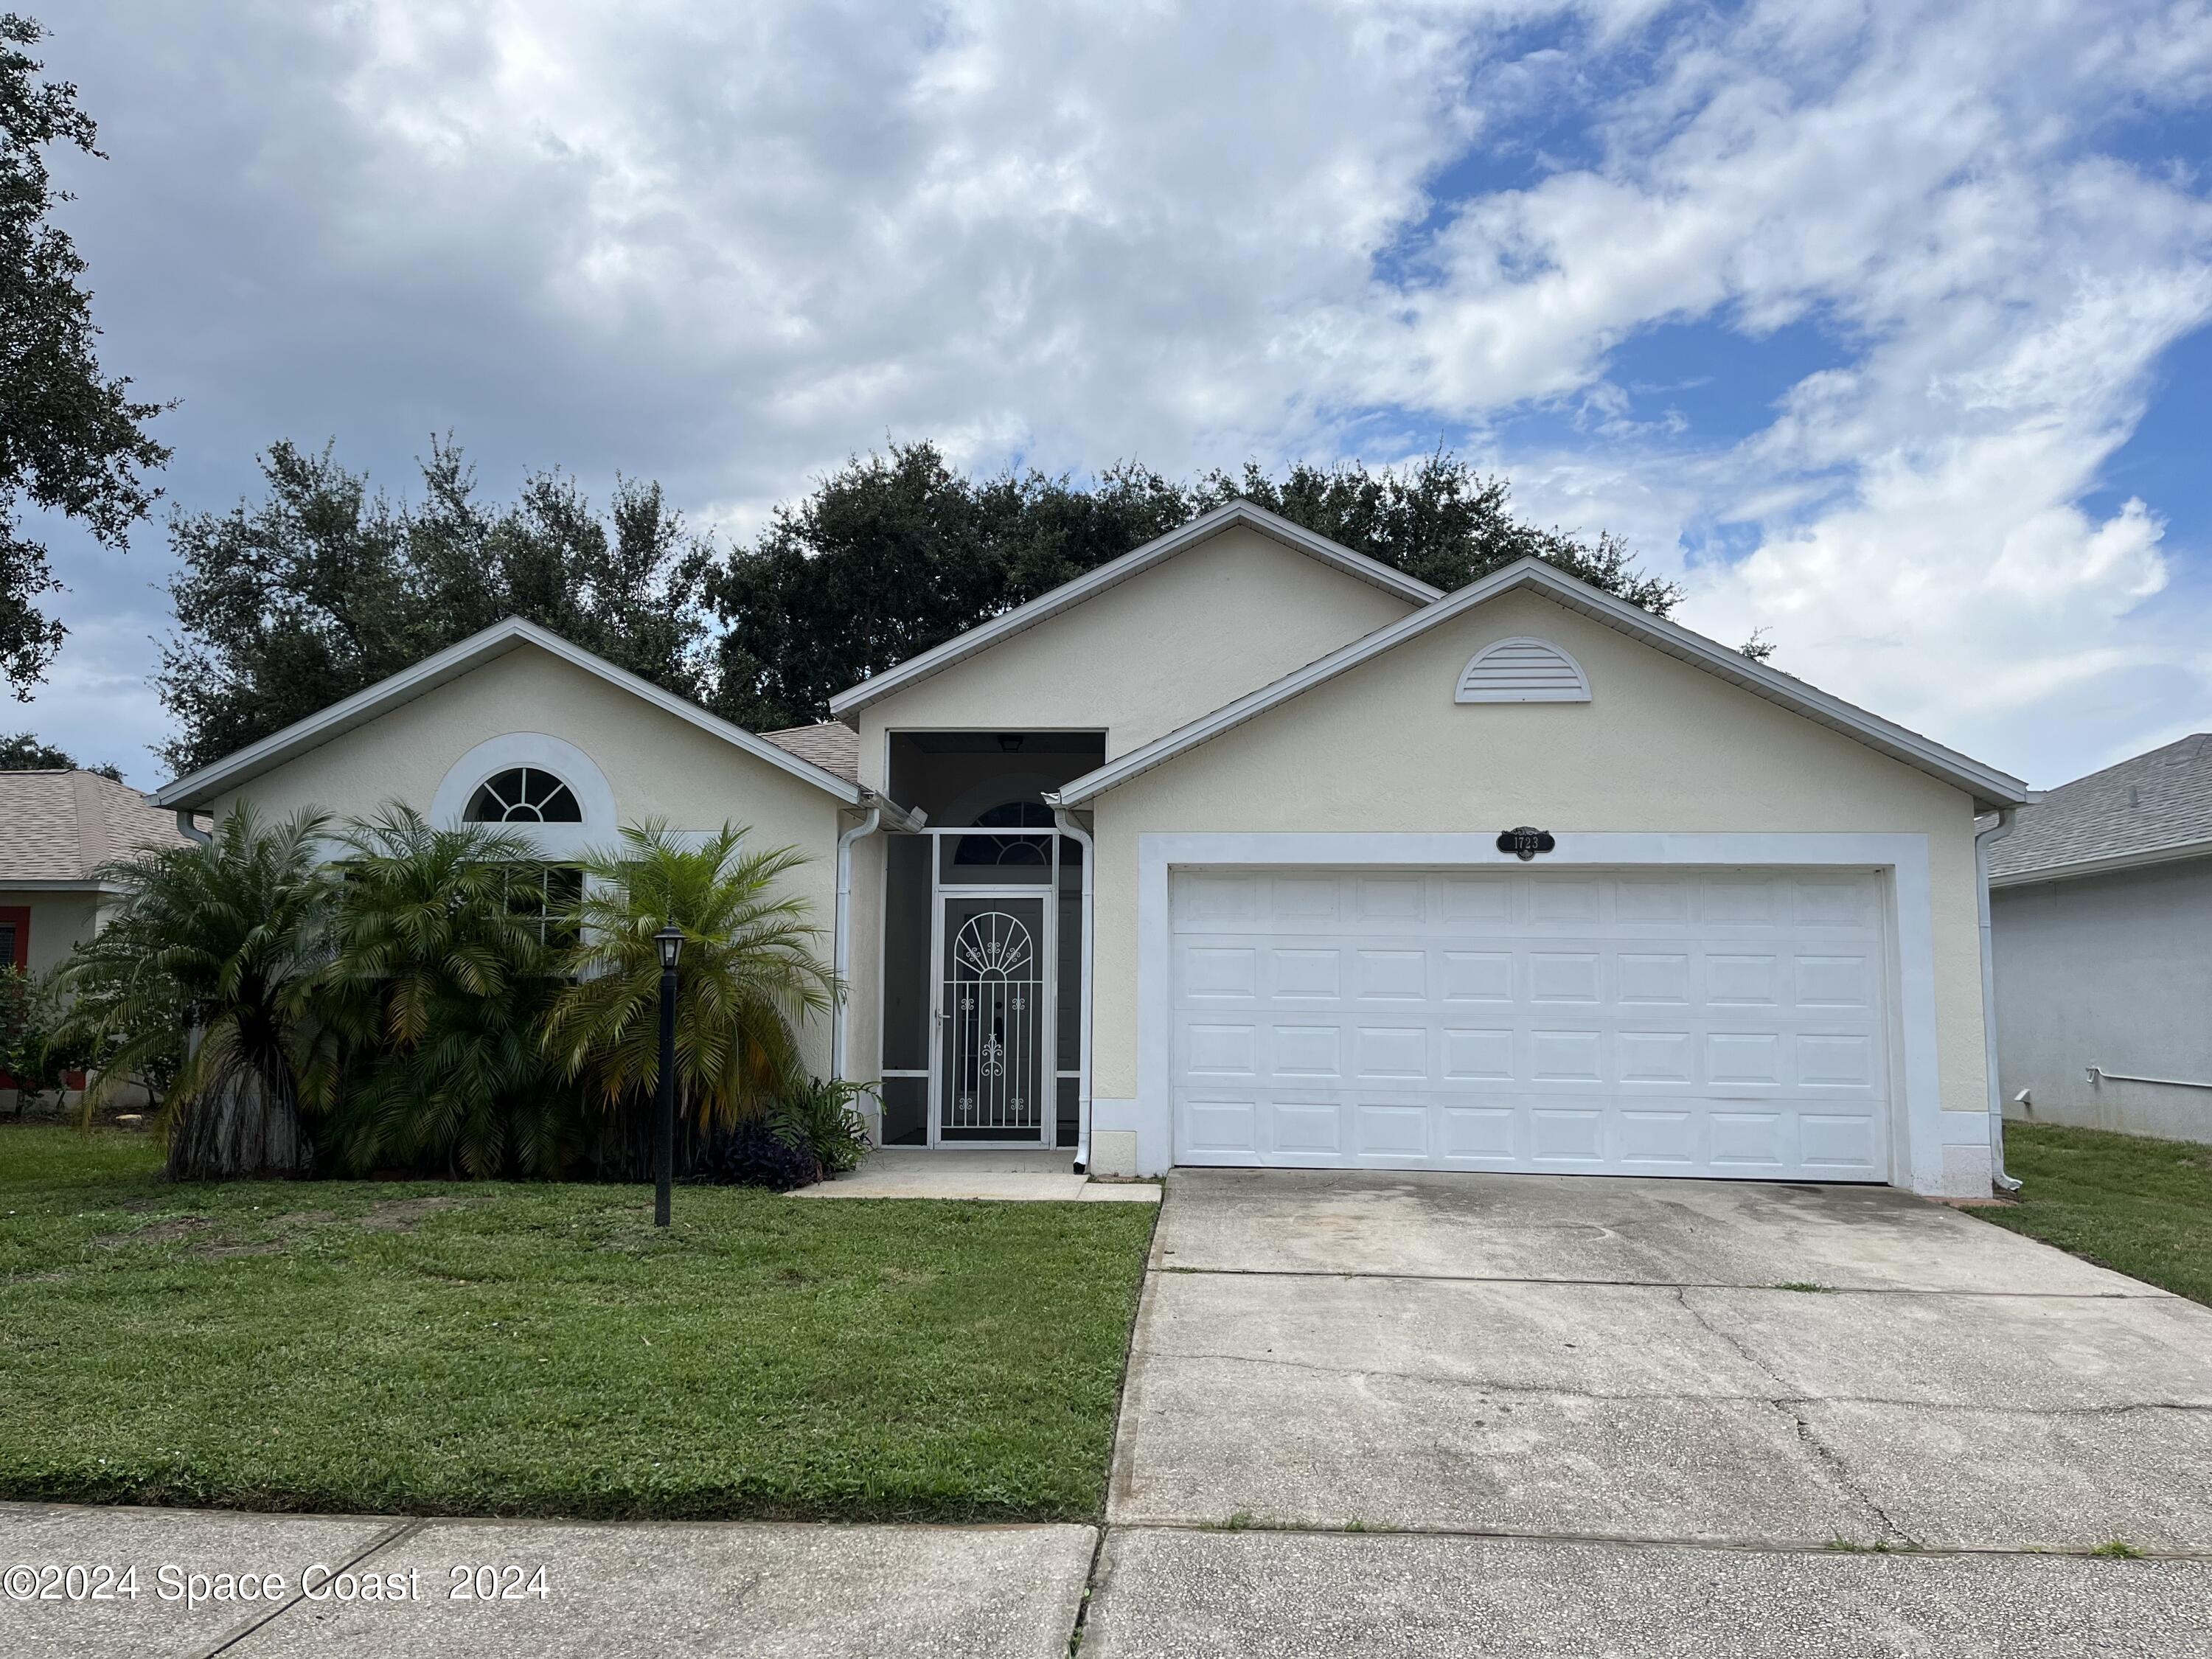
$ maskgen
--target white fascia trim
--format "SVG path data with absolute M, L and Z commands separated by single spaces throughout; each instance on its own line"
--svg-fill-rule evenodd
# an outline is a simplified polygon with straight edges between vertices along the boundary
M 1971 793 L 1978 809 L 2026 803 L 2030 794 L 2025 783 L 1589 586 L 1530 557 L 1516 562 L 1120 757 L 1047 797 L 1048 804 L 1079 806 L 1206 741 L 1494 598 L 1524 587 L 1847 736 Z
M 894 667 L 836 694 L 829 702 L 832 716 L 839 720 L 1079 604 L 1230 528 L 1243 526 L 1413 605 L 1425 606 L 1443 597 L 1441 591 L 1377 561 L 1304 529 L 1250 502 L 1231 501 L 999 617 L 978 625 Z
M 222 793 L 506 653 L 521 644 L 531 644 L 853 805 L 863 797 L 859 786 L 805 760 L 520 617 L 510 617 L 207 767 L 166 784 L 146 798 L 163 807 L 205 806 Z
M 1146 1122 L 1170 1123 L 1173 1101 L 1173 981 L 1170 872 L 1177 867 L 1297 866 L 1462 867 L 1473 866 L 1543 870 L 1563 866 L 1857 866 L 1887 873 L 1892 981 L 1895 987 L 1895 1054 L 1889 1155 L 1891 1183 L 1924 1194 L 1942 1194 L 1946 1142 L 1985 1144 L 1987 1127 L 1984 1114 L 1949 1114 L 1963 1121 L 1951 1126 L 1942 1107 L 1936 1012 L 1936 979 L 1929 842 L 1925 834 L 1874 832 L 1561 832 L 1553 853 L 1530 865 L 1498 849 L 1492 835 L 1445 832 L 1143 832 L 1138 836 L 1138 1114 Z
M 88 876 L 81 878 L 0 878 L 0 891 L 15 891 L 62 894 L 73 892 L 96 895 L 123 891 L 122 887 Z M 127 848 L 121 855 L 125 857 L 142 849 Z
M 2203 840 L 1992 875 L 1989 884 L 1993 890 L 2043 883 L 2061 881 L 2212 856 L 2212 840 Z

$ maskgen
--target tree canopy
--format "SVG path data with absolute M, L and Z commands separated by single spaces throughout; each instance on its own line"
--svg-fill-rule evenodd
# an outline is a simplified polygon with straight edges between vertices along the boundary
M 526 478 L 511 505 L 485 503 L 459 449 L 434 442 L 417 500 L 395 501 L 340 465 L 329 447 L 313 453 L 280 441 L 261 458 L 266 495 L 227 512 L 176 515 L 169 533 L 182 568 L 169 582 L 177 629 L 161 649 L 156 689 L 176 727 L 161 756 L 181 775 L 316 712 L 512 614 L 539 623 L 596 654 L 687 697 L 703 697 L 705 619 L 696 599 L 709 552 L 652 483 L 620 480 L 603 512 L 564 474 L 541 471 Z
M 1618 540 L 1536 527 L 1510 514 L 1509 484 L 1441 450 L 1404 468 L 1294 464 L 1279 477 L 1255 464 L 1178 483 L 1132 463 L 1113 466 L 1091 484 L 1028 470 L 972 479 L 951 470 L 934 445 L 925 441 L 854 459 L 799 502 L 779 507 L 763 532 L 714 567 L 705 591 L 720 623 L 714 706 L 738 723 L 763 730 L 824 717 L 831 694 L 1038 595 L 1223 502 L 1240 496 L 1448 592 L 1530 554 L 1663 616 L 1680 596 L 1670 582 L 1643 574 Z
M 67 750 L 46 742 L 30 732 L 21 732 L 10 735 L 0 735 L 0 771 L 77 769 L 80 764 Z M 120 782 L 124 780 L 119 768 L 105 763 L 82 769 Z
M 179 773 L 201 766 L 404 667 L 508 614 L 522 614 L 622 666 L 757 731 L 823 719 L 831 694 L 1041 594 L 1229 500 L 1241 496 L 1447 591 L 1530 554 L 1662 615 L 1679 597 L 1673 585 L 1641 572 L 1620 542 L 1534 526 L 1511 514 L 1508 484 L 1442 451 L 1402 468 L 1297 464 L 1277 474 L 1255 465 L 1178 482 L 1136 464 L 1118 464 L 1089 482 L 1027 470 L 968 477 L 926 441 L 854 459 L 776 511 L 750 544 L 722 552 L 689 531 L 655 484 L 622 481 L 602 514 L 565 474 L 532 475 L 511 506 L 487 503 L 457 447 L 434 443 L 416 500 L 393 501 L 333 457 L 279 442 L 261 459 L 266 493 L 226 513 L 176 515 L 170 537 L 182 568 L 171 584 L 178 628 L 162 652 L 158 688 L 178 730 L 162 756 Z
M 74 84 L 40 79 L 42 64 L 28 52 L 46 33 L 33 19 L 0 13 L 0 670 L 19 698 L 28 698 L 67 633 L 64 624 L 39 608 L 40 596 L 59 590 L 45 543 L 25 532 L 18 511 L 24 501 L 79 521 L 103 545 L 119 549 L 155 497 L 144 475 L 165 464 L 170 453 L 143 429 L 163 406 L 131 397 L 129 380 L 106 376 L 98 361 L 85 263 L 50 215 L 70 194 L 53 185 L 46 152 L 58 144 L 98 158 L 95 123 L 77 105 Z

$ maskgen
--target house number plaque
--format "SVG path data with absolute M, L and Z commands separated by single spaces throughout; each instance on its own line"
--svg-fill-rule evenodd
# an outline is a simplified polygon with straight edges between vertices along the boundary
M 1551 833 L 1525 824 L 1500 833 L 1495 844 L 1500 852 L 1511 853 L 1523 861 L 1532 860 L 1540 854 L 1548 854 L 1555 849 L 1556 842 Z

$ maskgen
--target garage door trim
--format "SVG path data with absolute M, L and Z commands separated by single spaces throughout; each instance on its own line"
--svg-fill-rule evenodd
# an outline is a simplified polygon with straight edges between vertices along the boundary
M 1933 921 L 1927 837 L 1903 833 L 1666 833 L 1555 831 L 1556 851 L 1540 860 L 1540 868 L 1667 866 L 1851 866 L 1883 872 L 1892 1001 L 1888 1180 L 1922 1192 L 1941 1189 L 1942 1123 L 1936 1065 Z M 1168 1127 L 1174 1121 L 1175 1061 L 1170 872 L 1178 867 L 1302 866 L 1528 868 L 1497 848 L 1492 833 L 1149 832 L 1139 836 L 1138 1046 L 1139 1107 L 1144 1118 Z

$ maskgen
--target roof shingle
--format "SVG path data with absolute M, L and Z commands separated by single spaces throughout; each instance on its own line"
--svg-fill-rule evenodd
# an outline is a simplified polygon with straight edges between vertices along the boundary
M 97 774 L 82 770 L 0 771 L 0 887 L 20 882 L 92 884 L 94 872 L 103 864 L 148 847 L 184 844 L 173 814 L 149 805 L 137 790 Z
M 2014 832 L 1991 847 L 1990 865 L 1992 878 L 2010 878 L 2202 846 L 2212 851 L 2212 733 L 2199 732 L 2054 789 L 2042 801 L 2021 808 Z
M 833 720 L 757 734 L 792 754 L 851 782 L 858 783 L 858 734 L 855 729 Z

